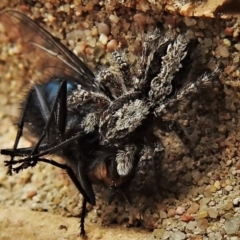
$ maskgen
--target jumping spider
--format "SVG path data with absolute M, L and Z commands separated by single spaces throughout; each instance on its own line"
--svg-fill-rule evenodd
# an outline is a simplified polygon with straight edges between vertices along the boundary
M 49 163 L 65 169 L 83 197 L 83 208 L 81 220 L 81 234 L 85 235 L 84 222 L 86 202 L 95 205 L 95 195 L 91 184 L 104 184 L 113 191 L 111 198 L 118 192 L 123 193 L 131 189 L 140 189 L 149 181 L 159 176 L 159 166 L 164 152 L 164 148 L 159 138 L 154 135 L 154 128 L 157 127 L 166 131 L 174 130 L 187 146 L 189 141 L 181 127 L 175 122 L 166 122 L 163 118 L 170 108 L 174 106 L 192 94 L 198 92 L 200 88 L 210 85 L 216 72 L 196 77 L 194 73 L 195 63 L 195 43 L 186 39 L 183 34 L 175 37 L 166 37 L 158 30 L 147 34 L 143 40 L 142 51 L 137 62 L 132 65 L 128 62 L 127 56 L 116 51 L 112 53 L 112 66 L 98 72 L 95 76 L 87 66 L 61 43 L 49 33 L 26 16 L 21 13 L 13 11 L 4 11 L 1 16 L 2 22 L 17 29 L 21 38 L 34 50 L 41 61 L 39 65 L 42 81 L 31 88 L 22 104 L 22 111 L 18 124 L 18 131 L 13 148 L 1 150 L 1 154 L 10 156 L 10 160 L 5 162 L 9 173 L 18 172 L 22 169 L 35 166 L 40 161 Z M 22 135 L 24 125 L 38 140 L 32 148 L 18 148 L 18 143 Z M 53 153 L 61 156 L 65 159 L 65 163 L 61 164 L 45 157 Z M 15 160 L 15 156 L 21 159 Z

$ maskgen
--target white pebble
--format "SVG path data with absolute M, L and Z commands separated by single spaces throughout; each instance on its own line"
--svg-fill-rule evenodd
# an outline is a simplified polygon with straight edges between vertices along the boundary
M 236 48 L 239 52 L 240 50 L 240 43 L 238 43 L 233 46 Z
M 240 197 L 235 197 L 237 198 L 233 199 L 233 205 L 236 206 L 238 205 L 240 201 Z
M 116 23 L 115 24 L 119 22 L 119 17 L 115 15 L 111 14 L 109 17 L 109 19 L 112 23 Z
M 110 40 L 107 44 L 107 47 L 108 51 L 113 51 L 118 49 L 118 41 L 114 39 Z
M 99 42 L 104 45 L 106 45 L 108 41 L 108 38 L 105 34 L 101 34 L 99 38 Z

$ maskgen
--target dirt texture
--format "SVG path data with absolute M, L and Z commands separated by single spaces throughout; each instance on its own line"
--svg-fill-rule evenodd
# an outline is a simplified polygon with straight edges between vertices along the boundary
M 236 240 L 240 238 L 240 147 L 239 119 L 240 99 L 240 6 L 237 1 L 221 0 L 137 1 L 122 1 L 110 0 L 97 1 L 65 0 L 33 1 L 1 0 L 0 9 L 15 9 L 29 16 L 60 40 L 72 51 L 81 58 L 95 71 L 103 65 L 108 65 L 111 54 L 115 49 L 126 49 L 130 61 L 134 62 L 139 56 L 143 34 L 160 26 L 163 31 L 172 31 L 176 34 L 183 33 L 189 38 L 197 40 L 199 44 L 199 62 L 212 71 L 219 65 L 220 74 L 212 89 L 206 89 L 198 94 L 183 108 L 176 109 L 166 117 L 174 119 L 189 129 L 195 149 L 193 157 L 174 133 L 167 133 L 157 130 L 156 134 L 163 142 L 165 149 L 165 155 L 162 161 L 162 173 L 159 177 L 158 190 L 154 186 L 148 191 L 138 195 L 131 196 L 132 206 L 121 199 L 116 199 L 111 205 L 107 204 L 109 196 L 108 189 L 96 187 L 96 206 L 87 205 L 88 211 L 86 229 L 89 239 L 163 239 L 184 240 L 223 239 Z M 4 163 L 5 157 L 0 156 L 0 239 L 79 239 L 79 216 L 81 208 L 81 196 L 75 188 L 64 171 L 47 164 L 39 164 L 33 169 L 28 169 L 8 177 Z M 0 149 L 12 148 L 16 133 L 16 123 L 20 112 L 19 105 L 31 85 L 37 82 L 32 64 L 34 57 L 24 52 L 19 41 L 9 41 L 10 29 L 6 29 L 0 24 Z M 32 145 L 32 138 L 26 134 L 19 147 L 27 147 Z

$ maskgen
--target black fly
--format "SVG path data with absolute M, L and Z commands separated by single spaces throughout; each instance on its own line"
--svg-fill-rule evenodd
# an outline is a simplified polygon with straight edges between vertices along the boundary
M 23 14 L 15 11 L 4 11 L 1 16 L 1 20 L 6 26 L 10 27 L 11 31 L 17 30 L 24 42 L 28 44 L 28 47 L 37 52 L 36 57 L 40 58 L 40 64 L 41 78 L 46 77 L 46 83 L 37 84 L 30 90 L 22 104 L 22 110 L 18 125 L 18 130 L 14 145 L 12 149 L 2 149 L 1 154 L 11 156 L 10 160 L 5 162 L 8 167 L 8 173 L 17 172 L 25 168 L 35 166 L 39 161 L 49 163 L 66 170 L 71 179 L 83 196 L 83 200 L 80 229 L 81 229 L 80 235 L 85 235 L 84 220 L 87 202 L 95 206 L 95 195 L 92 186 L 92 182 L 102 182 L 111 188 L 111 184 L 116 186 L 121 185 L 122 179 L 116 173 L 113 159 L 115 159 L 114 150 L 109 149 L 106 151 L 105 147 L 99 144 L 99 135 L 96 130 L 88 134 L 84 133 L 81 123 L 83 119 L 91 110 L 91 106 L 83 108 L 81 112 L 68 108 L 67 103 L 67 99 L 70 94 L 80 86 L 83 90 L 99 92 L 99 87 L 91 70 L 75 55 L 70 51 L 59 41 L 29 18 Z M 37 144 L 30 148 L 18 148 L 18 144 L 23 132 L 23 127 L 27 127 L 33 135 L 38 138 Z M 66 158 L 66 164 L 61 164 L 49 159 L 44 158 L 45 155 L 54 153 Z M 98 108 L 97 104 L 103 104 L 99 102 L 94 106 Z M 22 157 L 16 161 L 15 157 Z M 15 163 L 19 166 L 14 167 Z

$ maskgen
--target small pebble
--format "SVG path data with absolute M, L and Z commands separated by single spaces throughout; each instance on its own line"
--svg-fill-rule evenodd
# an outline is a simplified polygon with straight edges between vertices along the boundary
M 234 237 L 230 237 L 230 240 L 238 240 L 240 239 L 236 236 L 232 236 Z
M 107 50 L 111 52 L 118 49 L 118 41 L 114 39 L 110 40 L 107 44 Z
M 222 208 L 222 209 L 227 211 L 233 208 L 233 204 L 232 201 L 230 201 L 226 203 Z
M 225 29 L 225 34 L 228 36 L 232 36 L 233 34 L 233 29 L 228 27 Z
M 167 215 L 168 217 L 172 217 L 176 215 L 176 210 L 174 209 L 169 209 Z
M 98 26 L 98 28 L 99 34 L 103 34 L 107 36 L 110 34 L 110 28 L 107 24 L 102 22 L 103 23 L 99 23 Z
M 204 218 L 208 217 L 208 213 L 207 210 L 203 210 L 198 213 L 198 218 L 201 218 L 199 219 Z
M 230 57 L 229 56 L 229 51 L 227 47 L 223 45 L 219 45 L 216 49 L 216 53 L 220 56 L 224 58 Z
M 233 203 L 234 207 L 235 207 L 239 206 L 240 202 L 240 197 L 237 197 L 233 199 Z
M 181 215 L 185 212 L 185 208 L 180 206 L 178 208 L 177 206 L 176 213 L 177 215 Z
M 200 29 L 204 29 L 205 27 L 205 22 L 201 20 L 198 20 L 198 25 Z
M 232 164 L 232 160 L 228 160 L 226 163 L 226 166 L 230 166 Z
M 196 227 L 197 224 L 196 221 L 191 221 L 186 225 L 186 229 L 189 229 L 187 230 L 193 231 Z
M 208 205 L 211 206 L 215 206 L 216 204 L 216 202 L 214 201 L 210 201 Z
M 227 130 L 227 126 L 223 124 L 220 124 L 218 127 L 218 131 L 221 133 L 225 133 Z
M 236 218 L 232 218 L 230 219 L 226 221 L 225 220 L 224 226 L 226 233 L 230 235 L 230 234 L 234 234 L 237 233 L 238 230 L 240 226 L 239 226 L 240 224 L 237 220 L 236 222 Z
M 106 45 L 108 41 L 108 37 L 104 34 L 100 34 L 99 41 L 101 44 Z
M 215 187 L 219 190 L 221 188 L 219 180 L 218 182 L 217 180 L 214 184 Z
M 215 209 L 211 208 L 209 208 L 208 210 L 207 208 L 207 212 L 209 216 L 209 217 L 214 218 L 214 219 L 218 217 L 218 213 Z
M 187 214 L 183 214 L 181 217 L 181 220 L 185 222 L 189 222 L 193 220 L 194 219 L 191 215 Z
M 226 46 L 230 47 L 231 45 L 231 43 L 229 39 L 225 38 L 224 40 L 223 38 L 223 42 Z
M 240 43 L 238 43 L 233 46 L 236 48 L 239 52 L 240 50 Z
M 200 172 L 198 171 L 193 171 L 192 173 L 192 177 L 197 183 L 201 178 L 202 177 Z
M 225 190 L 229 192 L 230 191 L 232 191 L 233 187 L 234 186 L 227 186 L 226 185 Z
M 196 25 L 197 21 L 195 19 L 186 17 L 184 20 L 186 25 L 186 26 L 190 27 L 188 26 L 192 26 Z
M 187 213 L 190 214 L 194 214 L 198 211 L 199 207 L 199 204 L 198 204 L 194 202 L 193 202 L 189 208 L 188 207 Z
M 28 191 L 27 194 L 27 198 L 31 198 L 37 194 L 37 191 L 33 191 L 35 190 L 31 191 Z
M 207 204 L 210 202 L 210 198 L 203 198 L 199 201 L 200 205 L 200 209 L 206 208 Z
M 197 224 L 197 226 L 201 229 L 206 229 L 208 227 L 209 223 L 207 219 L 205 218 L 201 218 L 203 219 L 198 219 L 196 220 Z
M 176 240 L 180 240 L 185 239 L 186 235 L 186 234 L 180 231 L 175 231 L 177 232 L 173 232 L 171 235 L 172 239 Z
M 210 47 L 212 44 L 212 39 L 208 38 L 204 38 L 204 43 L 206 47 Z
M 146 16 L 142 13 L 138 13 L 134 15 L 133 18 L 136 23 L 137 23 L 140 28 L 143 28 L 146 24 L 147 23 L 146 20 Z
M 162 239 L 163 235 L 164 235 L 165 231 L 164 229 L 154 229 L 153 233 L 152 233 L 154 237 L 158 239 Z
M 115 15 L 111 14 L 109 17 L 109 20 L 113 23 L 117 24 L 119 21 L 119 17 Z
M 159 211 L 160 218 L 164 219 L 162 218 L 167 218 L 167 215 L 165 211 L 161 210 L 160 209 L 160 213 Z
M 165 231 L 162 237 L 163 240 L 165 240 L 169 239 L 170 235 L 171 237 L 171 232 L 169 231 Z

